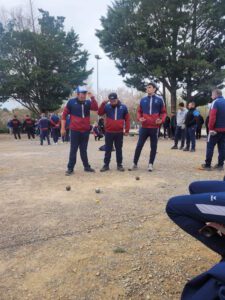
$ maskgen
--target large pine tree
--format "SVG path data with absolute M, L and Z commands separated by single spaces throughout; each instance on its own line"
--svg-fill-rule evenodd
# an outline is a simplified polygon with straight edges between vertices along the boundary
M 171 93 L 172 110 L 176 111 L 176 97 L 177 89 L 183 88 L 186 98 L 190 98 L 193 93 L 208 89 L 214 86 L 220 86 L 223 82 L 225 76 L 224 72 L 225 60 L 225 0 L 160 0 L 156 1 L 150 0 L 117 0 L 108 9 L 107 16 L 101 18 L 102 30 L 97 30 L 96 34 L 99 38 L 101 46 L 110 58 L 114 60 L 121 75 L 125 77 L 125 82 L 129 85 L 143 90 L 146 80 L 158 78 Z
M 81 49 L 82 45 L 80 44 L 78 35 L 72 30 L 65 32 L 64 27 L 64 17 L 51 17 L 47 11 L 40 10 L 41 15 L 37 32 L 26 30 L 19 31 L 13 24 L 13 19 L 5 28 L 0 22 L 0 102 L 12 98 L 21 103 L 32 111 L 37 114 L 41 111 L 53 111 L 57 109 L 61 106 L 63 100 L 67 98 L 71 92 L 71 89 L 75 86 L 83 83 L 92 71 L 86 69 L 88 57 L 87 51 Z

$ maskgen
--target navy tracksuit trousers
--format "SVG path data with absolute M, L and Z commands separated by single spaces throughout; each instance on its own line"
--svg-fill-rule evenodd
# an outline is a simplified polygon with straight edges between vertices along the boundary
M 60 132 L 59 128 L 52 128 L 52 136 L 54 143 L 57 143 L 59 139 L 60 133 Z
M 195 126 L 187 127 L 186 130 L 186 148 L 190 150 L 190 143 L 191 145 L 191 149 L 194 150 L 195 150 L 196 144 L 196 124 Z
M 49 132 L 49 130 L 41 130 L 40 133 L 40 144 L 43 145 L 43 141 L 44 141 L 46 137 L 48 144 L 49 145 L 50 145 Z
M 149 164 L 153 164 L 156 156 L 158 139 L 158 128 L 140 128 L 139 133 L 139 139 L 136 148 L 133 162 L 134 162 L 135 165 L 137 165 L 142 149 L 149 136 L 150 138 L 150 146 L 151 148 L 149 160 Z
M 70 152 L 68 166 L 67 166 L 69 171 L 70 169 L 72 172 L 76 163 L 77 154 L 78 148 L 80 149 L 80 153 L 81 159 L 83 163 L 84 168 L 89 168 L 90 166 L 88 162 L 87 151 L 87 149 L 89 138 L 90 131 L 85 132 L 81 132 L 72 130 L 70 131 L 71 137 L 70 135 L 71 140 L 70 147 Z
M 106 132 L 105 135 L 105 152 L 104 165 L 109 166 L 109 165 L 111 158 L 111 154 L 113 147 L 113 143 L 115 146 L 116 152 L 116 156 L 117 166 L 118 166 L 122 165 L 122 161 L 123 159 L 122 155 L 123 137 L 123 132 L 117 133 Z
M 206 161 L 205 161 L 207 166 L 211 166 L 212 158 L 213 158 L 214 148 L 217 143 L 218 147 L 218 151 L 219 153 L 218 160 L 218 164 L 219 166 L 223 166 L 224 165 L 225 155 L 225 132 L 219 132 L 214 136 L 209 135 L 207 144 L 206 157 Z
M 208 247 L 219 254 L 225 257 L 225 236 L 213 235 L 212 237 L 208 238 L 199 233 L 199 230 L 208 222 L 213 222 L 220 223 L 225 225 L 225 181 L 202 181 L 198 182 L 194 182 L 190 184 L 189 189 L 191 195 L 187 195 L 177 196 L 170 199 L 167 204 L 166 211 L 168 215 L 178 226 L 191 235 L 200 241 Z

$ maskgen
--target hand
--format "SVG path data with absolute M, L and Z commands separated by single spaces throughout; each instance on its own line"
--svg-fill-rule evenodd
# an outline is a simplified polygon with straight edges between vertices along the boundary
M 142 116 L 139 120 L 141 123 L 147 120 L 143 117 Z
M 212 130 L 210 130 L 209 133 L 210 136 L 214 136 L 218 133 L 216 131 Z
M 157 126 L 158 125 L 162 124 L 162 119 L 158 118 L 156 121 Z
M 90 92 L 88 92 L 87 95 L 89 98 L 93 97 L 93 94 Z
M 124 136 L 128 136 L 129 134 L 130 133 L 126 132 L 125 131 Z
M 61 136 L 65 136 L 66 134 L 66 130 L 63 128 L 61 128 Z

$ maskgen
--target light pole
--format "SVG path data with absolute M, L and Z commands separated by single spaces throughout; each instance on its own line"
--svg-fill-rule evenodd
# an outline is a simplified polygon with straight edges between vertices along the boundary
M 97 61 L 97 100 L 98 102 L 99 90 L 99 74 L 98 65 L 98 61 L 102 58 L 98 55 L 95 55 L 95 57 Z

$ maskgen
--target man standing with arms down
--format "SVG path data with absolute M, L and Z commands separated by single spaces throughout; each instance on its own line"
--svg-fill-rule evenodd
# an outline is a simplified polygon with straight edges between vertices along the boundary
M 104 172 L 109 170 L 109 165 L 111 157 L 111 153 L 113 148 L 113 144 L 115 144 L 116 153 L 117 167 L 117 171 L 124 171 L 122 163 L 122 153 L 123 139 L 123 135 L 128 135 L 130 127 L 130 118 L 127 107 L 123 104 L 121 102 L 118 98 L 116 93 L 110 93 L 108 97 L 109 101 L 103 101 L 99 109 L 98 113 L 101 117 L 106 114 L 105 143 L 105 152 L 104 165 L 100 171 Z
M 178 149 L 178 142 L 180 138 L 181 140 L 181 145 L 179 149 L 182 150 L 184 146 L 185 142 L 185 122 L 187 111 L 188 110 L 184 107 L 184 103 L 182 102 L 179 103 L 179 108 L 176 117 L 176 122 L 177 124 L 175 134 L 175 141 L 174 146 L 170 149 Z
M 209 132 L 207 145 L 206 156 L 205 164 L 200 167 L 201 170 L 211 170 L 211 164 L 213 156 L 214 148 L 217 143 L 218 149 L 219 154 L 218 159 L 218 163 L 214 167 L 214 169 L 220 170 L 224 169 L 223 168 L 225 157 L 225 100 L 222 95 L 222 91 L 218 89 L 212 90 L 212 98 L 213 100 L 209 114 Z
M 157 149 L 158 137 L 158 130 L 161 124 L 165 121 L 166 115 L 166 111 L 164 102 L 161 96 L 155 94 L 158 88 L 156 82 L 150 82 L 147 86 L 146 90 L 148 95 L 140 100 L 140 104 L 138 108 L 137 114 L 137 118 L 141 123 L 141 127 L 139 133 L 139 139 L 136 148 L 133 162 L 133 166 L 129 170 L 131 171 L 137 169 L 138 161 L 143 147 L 149 136 L 150 138 L 150 144 L 151 148 L 148 169 L 149 173 L 153 171 L 153 165 L 155 158 Z
M 89 139 L 90 129 L 90 110 L 96 111 L 98 110 L 98 106 L 97 102 L 94 97 L 90 93 L 90 99 L 86 99 L 87 95 L 87 89 L 84 87 L 78 87 L 76 91 L 77 97 L 69 100 L 66 105 L 63 112 L 61 123 L 61 134 L 63 137 L 66 133 L 65 125 L 67 115 L 70 115 L 70 119 L 71 139 L 69 161 L 67 167 L 66 175 L 68 176 L 74 173 L 74 167 L 76 163 L 76 159 L 78 148 L 80 149 L 80 154 L 82 162 L 84 167 L 84 171 L 89 172 L 96 172 L 91 167 L 88 162 L 87 149 Z

